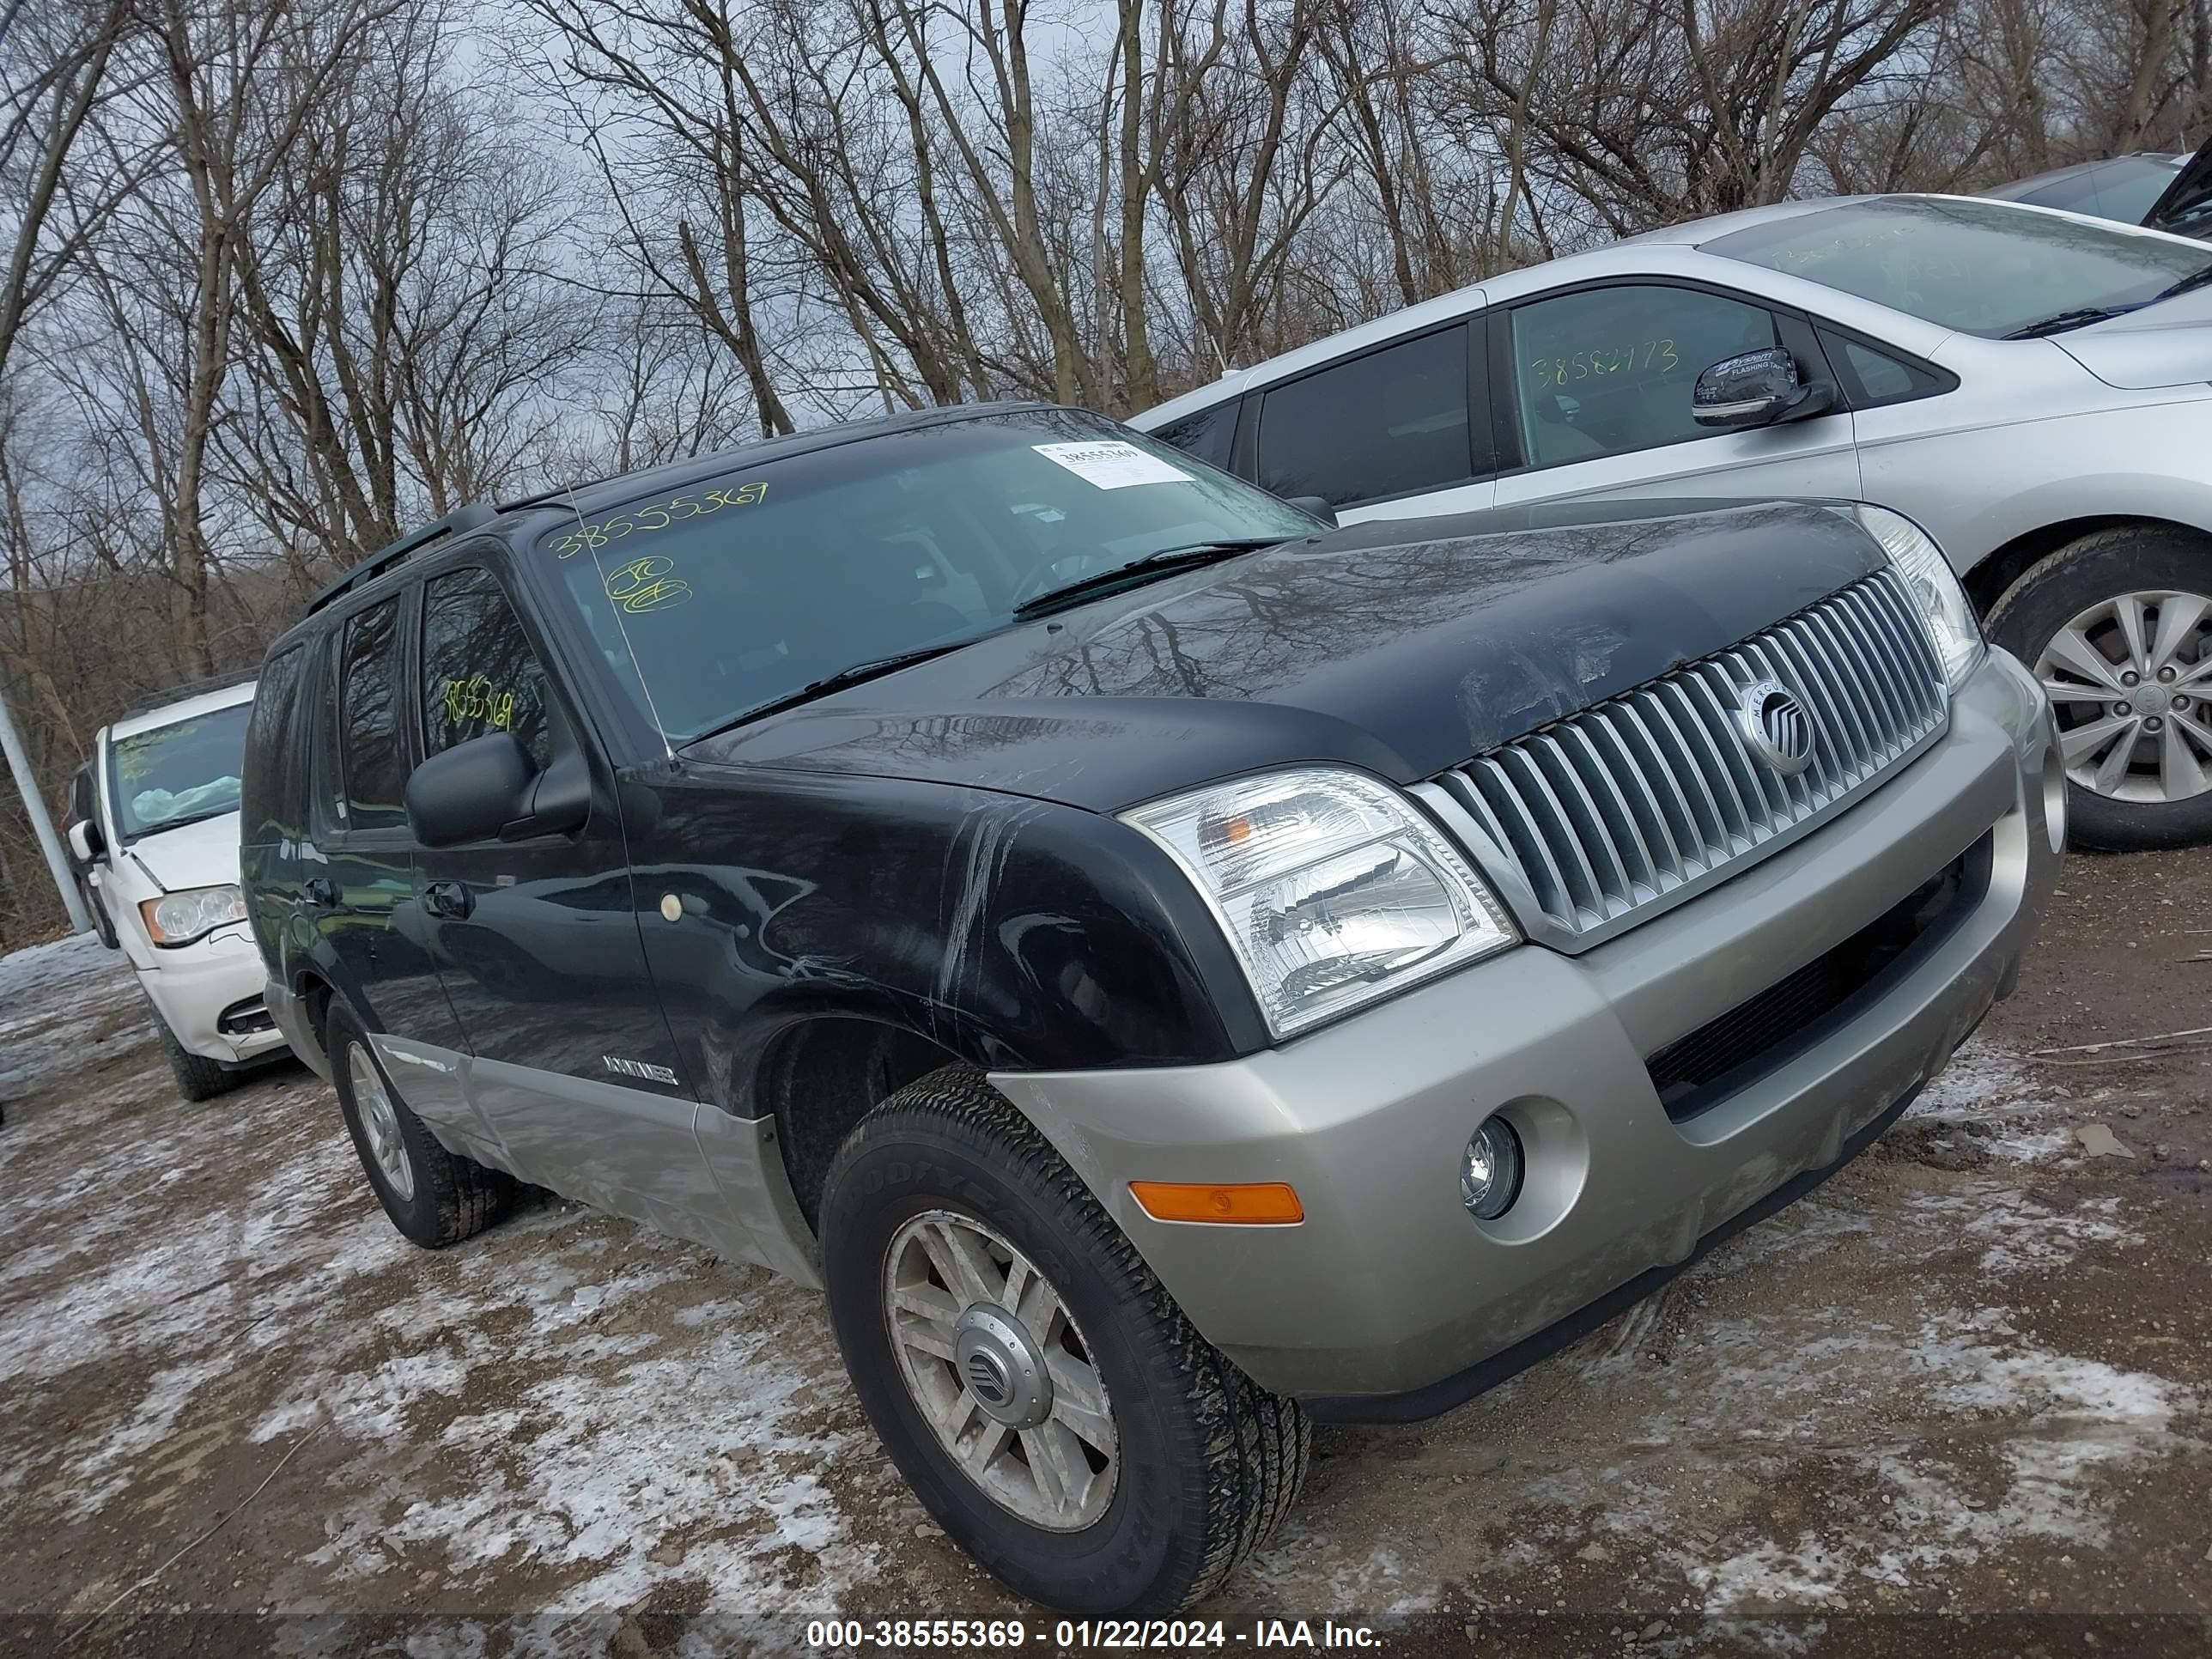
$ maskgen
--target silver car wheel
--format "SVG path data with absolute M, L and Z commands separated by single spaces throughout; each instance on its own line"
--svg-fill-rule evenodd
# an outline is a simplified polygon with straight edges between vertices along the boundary
M 412 1167 L 402 1135 L 395 1107 L 380 1074 L 363 1047 L 356 1043 L 349 1049 L 348 1067 L 351 1091 L 374 1160 L 394 1196 L 403 1203 L 411 1200 L 416 1188 Z
M 994 1503 L 1041 1529 L 1071 1532 L 1091 1525 L 1104 1513 L 1118 1478 L 1118 1434 L 1109 1403 L 1091 1350 L 1056 1291 L 1012 1243 L 973 1217 L 934 1210 L 909 1218 L 891 1236 L 882 1279 L 885 1316 L 902 1376 L 915 1402 L 957 1466 Z
M 2066 774 L 2074 783 L 2112 799 L 2146 804 L 2185 800 L 2212 789 L 2212 598 L 2181 591 L 2143 591 L 2121 594 L 2084 610 L 2057 631 L 2034 667 L 2057 712 Z

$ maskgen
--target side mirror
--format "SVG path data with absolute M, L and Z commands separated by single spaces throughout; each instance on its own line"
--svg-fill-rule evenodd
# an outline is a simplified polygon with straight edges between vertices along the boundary
M 493 839 L 512 841 L 579 830 L 589 816 L 591 793 L 588 773 L 580 756 L 564 756 L 540 772 L 520 741 L 508 732 L 498 730 L 469 740 L 425 760 L 409 777 L 404 793 L 411 833 L 419 844 L 434 848 Z
M 1784 348 L 1765 348 L 1724 359 L 1708 367 L 1698 376 L 1692 392 L 1692 416 L 1699 425 L 1724 429 L 1747 429 L 1805 417 L 1826 411 L 1833 404 L 1833 389 L 1825 384 L 1801 384 L 1795 358 Z
M 94 821 L 84 819 L 71 823 L 65 833 L 70 849 L 80 862 L 90 864 L 105 850 L 102 842 Z
M 1325 497 L 1318 495 L 1299 495 L 1284 498 L 1288 505 L 1302 509 L 1333 526 L 1338 524 L 1337 515 L 1334 508 Z

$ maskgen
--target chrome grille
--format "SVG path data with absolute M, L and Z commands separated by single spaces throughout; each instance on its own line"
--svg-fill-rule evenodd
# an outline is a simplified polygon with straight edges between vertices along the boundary
M 1575 944 L 1590 944 L 1798 835 L 1894 769 L 1941 731 L 1948 714 L 1945 678 L 1899 577 L 1887 569 L 1871 575 L 1743 643 L 1491 751 L 1435 781 L 1511 861 L 1545 919 Z M 1758 757 L 1739 730 L 1735 710 L 1745 686 L 1778 681 L 1812 714 L 1813 757 L 1802 772 L 1788 776 Z

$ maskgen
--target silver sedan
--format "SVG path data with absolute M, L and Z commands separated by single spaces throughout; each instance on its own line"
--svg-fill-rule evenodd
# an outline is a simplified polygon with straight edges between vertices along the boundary
M 1563 497 L 1827 496 L 1881 502 L 1916 520 L 1947 550 L 1995 638 L 2036 667 L 2062 725 L 2077 840 L 2114 848 L 2212 840 L 2212 246 L 2172 235 L 2012 203 L 1891 195 L 1787 204 L 1688 223 L 1494 278 L 1261 364 L 1134 418 L 1133 424 L 1287 497 L 1319 498 L 1343 520 L 1453 513 Z

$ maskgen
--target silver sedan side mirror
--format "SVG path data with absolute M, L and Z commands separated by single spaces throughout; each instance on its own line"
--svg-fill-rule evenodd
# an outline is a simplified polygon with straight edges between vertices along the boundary
M 1699 425 L 1725 429 L 1750 428 L 1825 412 L 1833 403 L 1833 389 L 1823 384 L 1802 384 L 1793 356 L 1778 346 L 1740 354 L 1711 364 L 1699 374 L 1692 392 L 1692 416 Z

